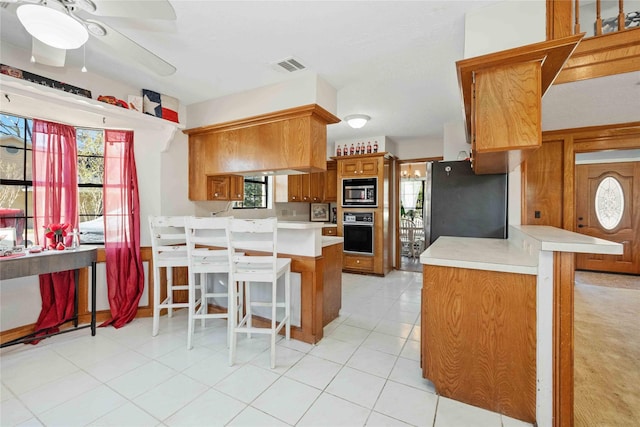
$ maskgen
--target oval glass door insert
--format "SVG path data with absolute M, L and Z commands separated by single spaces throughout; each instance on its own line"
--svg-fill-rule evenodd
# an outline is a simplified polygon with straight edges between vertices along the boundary
M 609 175 L 601 181 L 596 191 L 595 198 L 595 210 L 597 218 L 601 226 L 607 230 L 612 230 L 619 224 L 622 218 L 624 207 L 624 194 L 619 181 Z

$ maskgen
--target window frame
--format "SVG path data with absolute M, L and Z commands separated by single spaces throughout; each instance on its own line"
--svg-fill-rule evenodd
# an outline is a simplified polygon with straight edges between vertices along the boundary
M 32 152 L 31 141 L 31 137 L 33 125 L 33 118 L 0 111 L 1 115 L 12 118 L 22 120 L 24 125 L 24 134 L 22 137 L 23 148 L 19 148 L 22 150 L 22 179 L 11 179 L 0 177 L 0 185 L 5 186 L 9 186 L 20 187 L 20 191 L 24 191 L 27 195 L 24 199 L 24 203 L 21 208 L 23 215 L 9 218 L 15 218 L 15 222 L 23 220 L 24 224 L 19 241 L 26 246 L 29 243 L 33 243 L 33 236 L 29 236 L 29 230 L 33 233 L 33 178 L 27 179 L 28 159 L 28 153 Z M 79 198 L 82 189 L 91 188 L 104 188 L 104 175 L 102 178 L 102 183 L 80 183 L 80 177 L 78 180 L 77 193 Z M 104 129 L 74 126 L 76 133 L 76 143 L 80 141 L 79 133 L 83 131 L 94 131 L 101 132 L 104 139 Z M 89 213 L 82 214 L 78 211 L 78 223 L 90 221 L 90 220 L 81 221 L 92 216 L 96 219 L 102 216 L 103 212 Z M 100 241 L 83 241 L 81 233 L 81 243 L 88 244 L 104 244 L 104 238 Z M 79 149 L 76 157 L 101 157 L 98 155 L 93 155 L 79 154 Z M 102 157 L 103 161 L 102 168 L 104 173 L 104 146 L 102 149 Z M 5 149 L 8 145 L 0 143 L 0 149 Z M 102 201 L 101 205 L 103 209 L 104 204 Z

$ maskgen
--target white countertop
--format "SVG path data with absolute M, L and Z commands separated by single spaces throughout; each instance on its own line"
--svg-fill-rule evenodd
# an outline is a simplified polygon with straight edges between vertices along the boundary
M 322 247 L 330 246 L 333 245 L 343 243 L 344 240 L 343 237 L 337 236 L 322 236 Z
M 509 239 L 498 239 L 451 237 L 440 237 L 425 251 L 421 254 L 420 260 L 422 264 L 526 274 L 538 274 L 539 251 L 547 251 L 608 254 L 618 255 L 623 253 L 623 248 L 620 244 L 548 226 L 514 225 L 509 228 Z
M 620 255 L 624 252 L 621 244 L 558 228 L 549 226 L 517 225 L 512 225 L 512 229 L 519 230 L 523 233 L 540 242 L 541 250 L 550 251 L 584 253 L 593 253 L 613 255 Z
M 278 228 L 287 229 L 321 229 L 328 225 L 322 222 L 298 221 L 282 221 L 278 220 Z
M 450 237 L 439 237 L 420 257 L 421 264 L 494 271 L 536 275 L 537 269 L 538 257 L 533 255 L 505 239 Z

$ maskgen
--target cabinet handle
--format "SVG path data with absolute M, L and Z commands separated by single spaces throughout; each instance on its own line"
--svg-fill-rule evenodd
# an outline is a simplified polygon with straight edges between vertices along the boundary
M 360 260 L 356 260 L 356 263 L 359 264 L 360 262 Z
M 214 197 L 218 197 L 218 193 L 214 193 Z

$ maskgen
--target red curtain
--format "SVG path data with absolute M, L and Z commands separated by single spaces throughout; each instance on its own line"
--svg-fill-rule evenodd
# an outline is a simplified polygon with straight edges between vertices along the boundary
M 134 154 L 132 131 L 105 130 L 105 159 L 104 198 L 105 244 L 108 296 L 112 318 L 100 326 L 112 325 L 117 328 L 124 326 L 135 317 L 144 286 L 144 274 L 140 251 L 140 212 L 138 186 Z
M 34 226 L 35 242 L 44 247 L 48 246 L 44 228 L 50 223 L 71 223 L 71 229 L 78 226 L 77 159 L 76 132 L 74 127 L 66 125 L 33 119 L 32 136 L 32 171 L 34 202 Z M 39 275 L 42 304 L 41 312 L 36 323 L 36 330 L 45 333 L 58 331 L 57 327 L 73 316 L 75 291 L 73 270 L 64 272 Z

